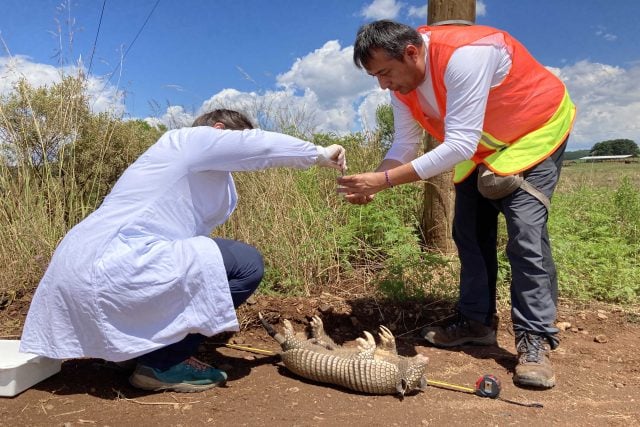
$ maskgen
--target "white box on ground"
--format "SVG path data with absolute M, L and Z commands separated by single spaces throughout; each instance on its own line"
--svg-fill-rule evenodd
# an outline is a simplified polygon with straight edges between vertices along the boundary
M 19 352 L 20 340 L 0 340 L 0 396 L 11 397 L 18 394 L 61 370 L 61 366 L 62 360 L 56 359 L 52 359 L 30 353 L 23 353 Z

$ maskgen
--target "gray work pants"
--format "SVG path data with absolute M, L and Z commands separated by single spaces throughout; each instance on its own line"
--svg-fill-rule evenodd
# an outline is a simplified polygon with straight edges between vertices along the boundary
M 455 186 L 456 194 L 453 236 L 458 250 L 461 266 L 458 310 L 465 317 L 490 325 L 496 310 L 496 284 L 498 267 L 497 254 L 497 236 L 498 214 L 502 213 L 506 220 L 508 239 L 506 251 L 511 267 L 511 314 L 514 331 L 517 339 L 523 332 L 531 332 L 547 337 L 553 349 L 558 345 L 557 330 L 554 325 L 556 319 L 558 290 L 556 270 L 552 257 L 547 227 L 548 213 L 544 205 L 532 195 L 521 189 L 502 199 L 494 201 L 482 197 L 477 189 L 477 171 Z M 563 155 L 566 145 L 566 141 L 554 154 L 525 173 L 526 180 L 542 192 L 550 199 L 559 179 Z

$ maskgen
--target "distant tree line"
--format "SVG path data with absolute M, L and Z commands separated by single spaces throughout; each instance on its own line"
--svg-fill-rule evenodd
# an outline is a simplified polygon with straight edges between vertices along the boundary
M 589 152 L 589 155 L 594 156 L 619 155 L 631 155 L 635 157 L 640 156 L 640 149 L 634 141 L 627 139 L 615 139 L 613 140 L 609 140 L 596 143 Z

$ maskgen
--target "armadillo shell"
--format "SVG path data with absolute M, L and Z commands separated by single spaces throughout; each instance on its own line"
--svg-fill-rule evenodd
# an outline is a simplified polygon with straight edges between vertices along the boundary
M 290 371 L 302 377 L 320 382 L 342 386 L 349 389 L 370 394 L 396 394 L 400 376 L 397 365 L 381 360 L 351 358 L 325 353 L 321 353 L 307 349 L 295 348 L 281 353 L 282 361 Z

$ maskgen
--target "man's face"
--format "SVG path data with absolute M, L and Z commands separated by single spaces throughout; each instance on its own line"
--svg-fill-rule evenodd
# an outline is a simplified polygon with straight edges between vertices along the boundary
M 405 49 L 402 60 L 400 60 L 390 57 L 383 49 L 376 49 L 372 51 L 372 56 L 365 67 L 368 74 L 378 79 L 379 86 L 383 89 L 387 89 L 405 94 L 417 88 L 424 79 L 425 71 L 424 56 L 421 52 L 421 49 L 413 45 L 409 45 Z

